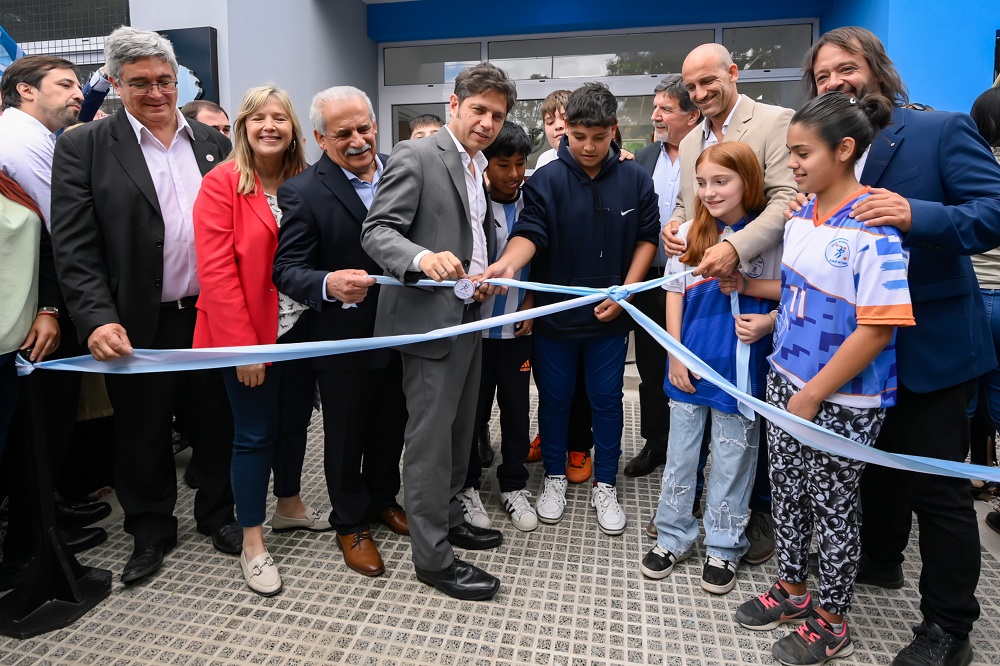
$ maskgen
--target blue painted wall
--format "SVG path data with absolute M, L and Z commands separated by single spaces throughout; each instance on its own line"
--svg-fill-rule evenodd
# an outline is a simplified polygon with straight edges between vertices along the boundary
M 912 101 L 928 104 L 936 108 L 967 112 L 978 95 L 993 84 L 995 33 L 1000 27 L 1000 5 L 994 0 L 959 0 L 949 3 L 932 0 L 850 0 L 836 3 L 821 19 L 821 31 L 845 25 L 861 25 L 868 28 L 880 37 L 907 84 Z
M 765 0 L 668 3 L 663 0 L 633 0 L 611 4 L 605 0 L 510 0 L 490 6 L 452 0 L 418 0 L 407 2 L 368 5 L 368 34 L 375 42 L 387 42 L 631 28 L 693 24 L 819 17 L 821 31 L 847 25 L 863 25 L 880 37 L 908 85 L 912 99 L 943 109 L 967 111 L 976 97 L 992 84 L 995 35 L 1000 26 L 1000 4 L 995 0 L 955 0 L 946 3 L 939 0 L 802 0 L 792 3 L 769 2 Z
M 1000 4 L 995 0 L 964 0 L 950 3 L 925 0 L 908 3 L 904 0 L 892 0 L 890 7 L 887 50 L 896 62 L 909 88 L 911 99 L 929 104 L 938 108 L 968 112 L 975 98 L 992 85 L 996 32 L 1000 27 Z
M 625 2 L 610 2 L 602 0 L 508 0 L 498 3 L 472 3 L 454 0 L 418 0 L 411 2 L 372 4 L 368 5 L 368 23 L 369 37 L 378 42 L 401 41 L 592 30 L 616 30 L 621 28 L 716 23 L 724 18 L 729 21 L 749 21 L 788 18 L 817 17 L 825 13 L 837 0 L 801 0 L 794 2 L 778 2 L 735 0 L 717 0 L 710 6 L 703 2 L 667 2 L 663 0 L 629 0 Z

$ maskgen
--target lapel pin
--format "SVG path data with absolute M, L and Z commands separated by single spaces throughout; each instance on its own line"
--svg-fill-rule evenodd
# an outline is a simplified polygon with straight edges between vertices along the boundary
M 895 144 L 895 142 L 891 142 L 890 145 L 890 147 L 893 147 Z
M 214 156 L 210 154 L 206 155 L 206 160 L 209 162 L 213 162 L 214 160 Z

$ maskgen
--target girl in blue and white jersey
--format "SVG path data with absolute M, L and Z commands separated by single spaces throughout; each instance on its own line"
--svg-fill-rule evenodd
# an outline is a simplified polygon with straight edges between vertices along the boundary
M 851 217 L 852 207 L 869 195 L 856 179 L 856 164 L 892 115 L 890 100 L 876 94 L 859 99 L 833 91 L 812 100 L 793 116 L 788 132 L 789 163 L 800 191 L 816 194 L 786 225 L 782 263 L 781 297 L 767 387 L 768 402 L 867 447 L 875 443 L 887 408 L 895 403 L 896 385 L 894 340 L 896 327 L 914 325 L 906 277 L 907 257 L 899 231 L 889 226 L 867 226 Z M 803 622 L 799 629 L 773 644 L 772 653 L 783 665 L 819 664 L 854 652 L 846 617 L 850 609 L 861 550 L 858 526 L 859 482 L 865 463 L 816 451 L 768 421 L 767 430 L 779 579 L 766 593 L 741 605 L 736 619 L 744 628 L 770 630 L 785 622 Z M 806 585 L 808 548 L 815 531 L 820 561 L 818 600 L 815 609 Z

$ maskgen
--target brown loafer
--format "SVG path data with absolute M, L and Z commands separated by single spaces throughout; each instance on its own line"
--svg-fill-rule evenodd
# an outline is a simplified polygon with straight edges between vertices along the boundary
M 351 569 L 365 576 L 374 577 L 381 575 L 384 571 L 384 563 L 368 529 L 353 534 L 345 535 L 337 534 L 337 542 L 344 555 L 345 564 Z
M 409 532 L 407 518 L 404 509 L 397 505 L 393 505 L 375 514 L 372 520 L 386 526 L 393 532 L 398 535 L 409 536 Z

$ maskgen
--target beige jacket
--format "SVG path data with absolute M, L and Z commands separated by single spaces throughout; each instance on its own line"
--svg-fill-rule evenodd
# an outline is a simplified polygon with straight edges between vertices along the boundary
M 743 269 L 748 270 L 751 263 L 765 251 L 782 242 L 785 222 L 784 212 L 797 192 L 791 172 L 787 167 L 788 153 L 786 146 L 787 127 L 794 112 L 790 109 L 756 102 L 742 94 L 723 141 L 740 141 L 751 147 L 756 153 L 764 172 L 764 191 L 767 207 L 754 222 L 727 239 L 737 251 Z M 679 156 L 681 167 L 681 179 L 676 206 L 671 216 L 671 222 L 682 223 L 693 218 L 695 200 L 697 193 L 695 163 L 701 152 L 704 137 L 701 124 L 682 140 L 679 146 Z

